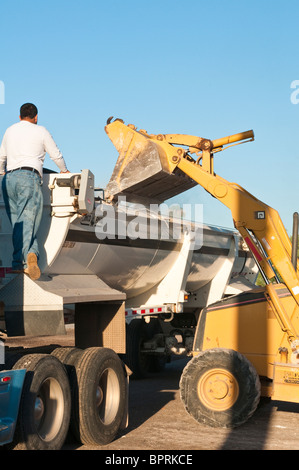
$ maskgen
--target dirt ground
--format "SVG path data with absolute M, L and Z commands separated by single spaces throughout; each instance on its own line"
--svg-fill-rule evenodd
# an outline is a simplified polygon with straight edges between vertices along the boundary
M 178 451 L 215 450 L 295 450 L 299 449 L 299 405 L 288 403 L 276 402 L 266 399 L 262 399 L 256 412 L 248 422 L 238 428 L 231 430 L 210 428 L 197 423 L 185 410 L 179 395 L 179 382 L 181 373 L 188 359 L 184 358 L 175 360 L 167 365 L 164 372 L 143 380 L 130 380 L 129 405 L 129 422 L 128 427 L 120 432 L 119 436 L 109 445 L 96 447 L 84 446 L 68 438 L 62 450 L 95 450 L 112 451 L 118 455 L 116 451 L 139 451 L 143 450 L 152 451 Z M 38 339 L 7 339 L 5 345 L 15 348 L 20 342 L 25 348 L 43 344 L 52 345 L 72 345 L 73 341 L 72 329 L 68 329 L 67 336 Z

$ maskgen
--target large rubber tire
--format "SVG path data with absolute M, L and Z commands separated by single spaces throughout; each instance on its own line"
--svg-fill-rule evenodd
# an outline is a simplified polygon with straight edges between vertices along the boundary
M 14 365 L 13 369 L 20 369 L 24 368 L 27 370 L 23 387 L 19 410 L 19 414 L 15 434 L 13 446 L 15 449 L 34 450 L 59 450 L 64 443 L 69 429 L 71 406 L 71 401 L 70 388 L 67 374 L 63 366 L 56 357 L 46 354 L 30 354 L 24 356 Z
M 70 385 L 71 395 L 71 407 L 70 430 L 70 435 L 73 439 L 78 440 L 78 435 L 77 431 L 74 434 L 74 429 L 77 430 L 78 405 L 78 386 L 77 373 L 76 366 L 82 356 L 84 352 L 83 350 L 75 347 L 58 347 L 51 352 L 51 354 L 59 359 L 59 361 L 63 363 L 68 375 Z
M 151 361 L 150 365 L 149 372 L 155 374 L 163 372 L 165 369 L 166 364 L 170 362 L 170 356 L 163 355 L 159 356 L 161 355 L 154 356 L 156 355 L 153 355 L 149 357 L 151 357 Z
M 55 356 L 61 362 L 66 366 L 75 364 L 78 359 L 82 354 L 83 350 L 80 349 L 75 347 L 58 347 L 51 352 L 51 355 Z
M 260 400 L 261 388 L 259 377 L 255 369 L 245 356 L 233 350 L 216 348 L 201 352 L 188 363 L 182 374 L 180 382 L 180 390 L 181 398 L 188 413 L 197 421 L 211 427 L 233 428 L 242 424 L 250 418 L 256 409 Z
M 123 359 L 126 364 L 132 372 L 131 379 L 140 379 L 144 378 L 148 376 L 150 372 L 151 362 L 151 358 L 148 354 L 144 354 L 141 352 L 142 344 L 144 340 L 148 339 L 145 332 L 144 321 L 141 319 L 137 319 L 131 321 L 126 327 L 126 353 L 123 357 Z
M 151 339 L 155 333 L 159 332 L 159 324 L 153 320 L 147 325 L 142 319 L 134 319 L 126 326 L 126 354 L 121 356 L 126 364 L 132 372 L 131 379 L 140 379 L 147 378 L 150 374 L 160 372 L 163 370 L 167 361 L 167 357 L 157 356 L 141 352 L 144 341 Z
M 73 433 L 82 444 L 91 445 L 103 445 L 107 444 L 113 440 L 121 427 L 127 406 L 127 385 L 125 373 L 123 365 L 116 353 L 112 349 L 95 347 L 86 349 L 79 360 L 75 365 L 76 369 L 78 388 L 77 389 L 77 399 L 73 411 L 71 422 L 71 428 Z
M 51 352 L 51 355 L 55 356 L 64 366 L 67 372 L 70 381 L 71 393 L 73 392 L 74 388 L 76 388 L 77 384 L 76 371 L 75 366 L 80 359 L 83 353 L 83 350 L 75 347 L 59 347 Z

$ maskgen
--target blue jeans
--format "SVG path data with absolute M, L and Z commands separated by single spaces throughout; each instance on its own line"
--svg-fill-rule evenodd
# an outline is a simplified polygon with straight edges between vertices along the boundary
M 26 261 L 28 253 L 35 253 L 39 258 L 39 253 L 36 235 L 41 222 L 43 206 L 43 196 L 41 186 L 42 184 L 40 176 L 32 171 L 26 170 L 16 170 L 6 174 L 3 179 L 2 188 L 6 211 L 13 228 L 12 236 L 13 246 L 14 249 L 12 265 L 13 269 L 22 269 L 26 268 Z

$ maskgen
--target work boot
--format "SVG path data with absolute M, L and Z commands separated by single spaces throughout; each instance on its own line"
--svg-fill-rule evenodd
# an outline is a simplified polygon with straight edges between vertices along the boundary
M 29 276 L 32 280 L 36 280 L 40 278 L 41 273 L 37 263 L 37 257 L 35 253 L 28 253 L 27 258 L 27 267 L 24 272 L 29 275 Z

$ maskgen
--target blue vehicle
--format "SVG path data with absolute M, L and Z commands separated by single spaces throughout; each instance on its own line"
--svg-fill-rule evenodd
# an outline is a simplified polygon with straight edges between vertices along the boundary
M 26 371 L 25 369 L 20 369 L 16 370 L 2 371 L 0 373 L 0 445 L 10 444 L 13 440 L 18 414 L 20 401 L 25 377 Z

